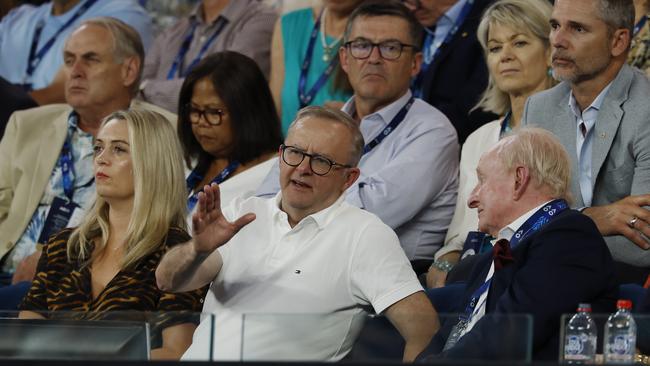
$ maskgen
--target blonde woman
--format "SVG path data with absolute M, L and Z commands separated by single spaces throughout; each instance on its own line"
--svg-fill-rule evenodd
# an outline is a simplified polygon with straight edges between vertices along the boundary
M 489 74 L 489 81 L 487 89 L 477 107 L 502 117 L 483 126 L 470 135 L 464 144 L 461 155 L 459 188 L 456 209 L 445 239 L 445 245 L 436 253 L 434 262 L 427 274 L 427 287 L 444 287 L 447 273 L 459 260 L 461 250 L 469 232 L 478 230 L 478 216 L 476 210 L 467 207 L 467 198 L 478 181 L 476 170 L 480 156 L 498 142 L 506 133 L 519 126 L 525 102 L 528 96 L 551 87 L 555 84 L 550 74 L 551 51 L 548 36 L 550 32 L 549 20 L 553 8 L 547 0 L 500 0 L 491 5 L 484 14 L 477 31 L 477 37 L 485 53 Z
M 20 318 L 64 317 L 71 310 L 78 318 L 104 318 L 108 312 L 141 311 L 163 312 L 184 311 L 200 311 L 205 289 L 175 294 L 161 292 L 156 286 L 154 272 L 162 256 L 170 246 L 189 240 L 186 230 L 186 199 L 182 152 L 173 128 L 163 116 L 154 112 L 129 110 L 114 113 L 104 120 L 96 137 L 93 164 L 97 197 L 94 205 L 78 228 L 64 230 L 54 235 L 44 247 L 30 291 L 21 304 Z M 162 329 L 162 343 L 151 352 L 153 359 L 178 359 L 189 345 L 195 325 L 188 320 L 167 315 L 158 320 L 154 327 Z

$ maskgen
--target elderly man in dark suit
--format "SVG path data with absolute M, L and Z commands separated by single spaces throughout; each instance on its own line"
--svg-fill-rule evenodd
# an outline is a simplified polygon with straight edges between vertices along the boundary
M 626 65 L 634 24 L 634 7 L 632 1 L 596 0 L 556 0 L 550 21 L 553 76 L 563 82 L 553 88 L 530 97 L 521 120 L 523 125 L 536 125 L 554 133 L 569 152 L 573 172 L 571 190 L 577 208 L 584 208 L 583 213 L 593 219 L 605 239 L 615 261 L 617 278 L 620 283 L 634 282 L 642 284 L 650 272 L 650 144 L 650 104 L 647 99 L 650 94 L 650 82 L 642 72 Z
M 479 181 L 468 201 L 469 206 L 478 210 L 480 230 L 496 238 L 493 252 L 478 257 L 476 265 L 468 283 L 462 306 L 455 310 L 463 315 L 446 322 L 419 359 L 429 361 L 440 358 L 501 360 L 513 357 L 513 342 L 526 349 L 525 337 L 515 338 L 509 336 L 499 315 L 531 314 L 533 321 L 532 353 L 535 359 L 557 360 L 558 354 L 560 319 L 562 314 L 574 312 L 580 302 L 590 302 L 595 312 L 609 312 L 613 310 L 617 292 L 614 284 L 612 259 L 605 243 L 593 222 L 586 216 L 569 208 L 566 199 L 570 175 L 569 160 L 565 150 L 551 133 L 537 128 L 527 128 L 503 139 L 492 149 L 482 156 L 477 171 Z

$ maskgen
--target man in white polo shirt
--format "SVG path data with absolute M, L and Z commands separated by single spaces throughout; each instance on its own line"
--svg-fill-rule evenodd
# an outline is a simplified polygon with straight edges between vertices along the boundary
M 213 358 L 225 360 L 340 360 L 348 353 L 362 325 L 364 313 L 372 307 L 376 313 L 385 313 L 406 340 L 404 359 L 410 361 L 423 349 L 438 328 L 435 311 L 425 295 L 393 231 L 374 215 L 346 203 L 343 193 L 359 176 L 358 163 L 365 143 L 356 123 L 343 112 L 320 107 L 308 107 L 299 113 L 279 151 L 281 191 L 272 200 L 256 197 L 236 201 L 222 213 L 217 186 L 207 187 L 199 197 L 199 208 L 193 217 L 193 240 L 173 249 L 164 258 L 156 272 L 159 288 L 171 291 L 183 291 L 212 283 L 203 311 L 215 313 Z M 206 359 L 210 356 L 211 322 L 204 318 L 184 359 Z

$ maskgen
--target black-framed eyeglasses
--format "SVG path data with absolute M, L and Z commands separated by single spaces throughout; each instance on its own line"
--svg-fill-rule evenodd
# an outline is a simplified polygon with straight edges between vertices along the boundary
M 377 47 L 382 58 L 388 60 L 395 60 L 401 57 L 404 48 L 412 48 L 418 50 L 417 46 L 408 44 L 404 44 L 396 40 L 389 40 L 378 43 L 374 43 L 366 39 L 357 39 L 345 43 L 345 46 L 353 57 L 357 59 L 365 59 L 369 57 L 375 47 Z
M 185 108 L 187 115 L 189 119 L 192 124 L 198 124 L 202 116 L 204 117 L 205 121 L 209 124 L 213 126 L 217 126 L 221 124 L 222 118 L 225 113 L 223 109 L 214 108 L 210 108 L 200 109 L 191 105 L 192 104 L 187 104 Z
M 296 147 L 282 144 L 280 147 L 282 151 L 282 160 L 288 165 L 295 167 L 300 165 L 306 156 L 310 159 L 309 161 L 310 167 L 313 173 L 320 176 L 324 176 L 330 172 L 333 166 L 336 166 L 344 168 L 350 168 L 353 166 L 338 163 L 321 155 L 315 154 L 310 154 Z

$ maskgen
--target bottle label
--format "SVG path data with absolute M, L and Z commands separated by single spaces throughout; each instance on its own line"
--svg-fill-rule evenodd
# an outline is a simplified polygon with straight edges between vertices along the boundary
M 575 335 L 568 335 L 566 339 L 564 351 L 565 357 L 563 357 L 567 360 L 582 361 L 586 360 L 590 360 L 592 356 L 588 350 L 584 348 L 589 347 L 590 341 L 590 337 L 586 334 L 577 334 Z
M 616 363 L 623 362 L 631 362 L 634 356 L 635 346 L 635 338 L 633 335 L 623 334 L 618 334 L 610 337 L 610 342 L 607 347 L 608 347 L 605 357 L 607 362 L 612 362 Z
M 617 355 L 623 355 L 631 353 L 630 346 L 631 344 L 630 337 L 626 335 L 615 335 L 613 341 L 613 342 L 610 346 L 610 353 Z

